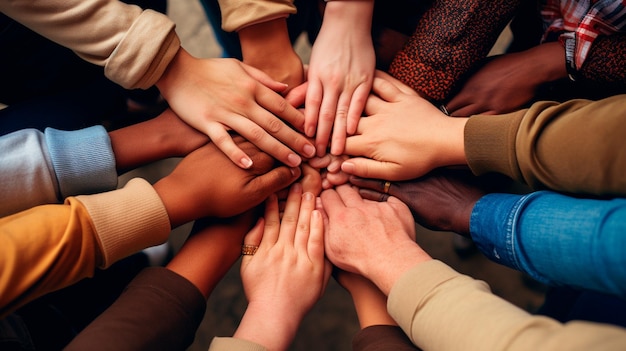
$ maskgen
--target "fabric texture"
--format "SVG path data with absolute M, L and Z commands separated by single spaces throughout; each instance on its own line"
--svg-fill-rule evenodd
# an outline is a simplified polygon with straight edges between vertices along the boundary
M 388 311 L 413 342 L 423 350 L 505 350 L 509 351 L 524 350 L 622 350 L 626 342 L 626 330 L 614 326 L 575 321 L 564 324 L 542 316 L 533 316 L 493 294 L 485 283 L 460 274 L 440 261 L 432 260 L 418 265 L 403 274 L 392 288 L 388 300 Z

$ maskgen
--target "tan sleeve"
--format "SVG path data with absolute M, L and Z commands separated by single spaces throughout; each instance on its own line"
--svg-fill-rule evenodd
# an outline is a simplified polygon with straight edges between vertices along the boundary
M 470 118 L 465 129 L 465 144 L 466 158 L 472 171 L 478 175 L 490 172 L 498 172 L 525 183 L 534 189 L 549 189 L 572 193 L 621 196 L 626 195 L 626 148 L 624 137 L 626 131 L 626 95 L 619 95 L 597 101 L 583 100 L 572 100 L 564 103 L 548 102 L 537 102 L 528 109 L 509 114 L 497 116 L 476 115 Z
M 117 0 L 51 0 L 36 2 L 24 0 L 0 1 L 0 11 L 40 34 L 72 50 L 88 62 L 104 67 L 106 77 L 127 89 L 151 87 L 158 80 L 180 47 L 180 41 L 175 32 L 175 24 L 165 15 L 152 10 L 144 10 L 134 5 L 129 5 Z
M 388 310 L 412 341 L 420 348 L 426 350 L 505 350 L 509 351 L 524 350 L 588 350 L 592 349 L 613 350 L 622 350 L 626 342 L 626 330 L 618 327 L 584 322 L 572 322 L 564 324 L 542 316 L 533 316 L 502 299 L 492 294 L 487 284 L 458 273 L 440 261 L 433 260 L 418 265 L 403 275 L 391 290 L 388 301 Z
M 241 339 L 230 337 L 214 337 L 211 342 L 209 347 L 209 351 L 266 351 L 267 349 L 261 345 Z
M 296 8 L 292 0 L 219 0 L 220 9 L 222 14 L 222 29 L 228 32 L 235 32 L 245 27 L 255 24 L 264 22 L 278 18 L 283 18 L 296 13 Z
M 102 252 L 103 261 L 100 268 L 107 268 L 113 263 L 145 248 L 164 243 L 171 232 L 171 228 L 168 215 L 160 198 L 152 186 L 146 181 L 138 177 L 128 182 L 124 188 L 100 194 L 76 197 L 85 207 L 90 214 Z

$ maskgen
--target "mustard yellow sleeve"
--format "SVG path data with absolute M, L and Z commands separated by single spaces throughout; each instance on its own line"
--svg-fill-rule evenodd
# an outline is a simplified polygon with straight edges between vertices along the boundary
M 470 117 L 465 128 L 465 151 L 468 164 L 474 173 L 478 175 L 490 172 L 498 172 L 524 183 L 536 190 L 547 189 L 571 193 L 618 196 L 626 196 L 626 144 L 623 140 L 626 132 L 626 95 L 619 95 L 597 101 L 583 100 L 572 100 L 564 103 L 550 102 L 537 102 L 528 109 L 498 116 L 478 115 Z
M 626 344 L 626 330 L 618 327 L 586 322 L 572 322 L 563 324 L 543 316 L 533 316 L 497 296 L 493 295 L 485 283 L 460 274 L 440 261 L 433 260 L 418 265 L 404 274 L 393 287 L 388 297 L 388 310 L 414 344 L 425 350 L 505 350 L 509 351 L 524 350 L 622 350 Z
M 0 1 L 0 11 L 38 33 L 72 50 L 87 61 L 104 67 L 105 76 L 127 89 L 147 88 L 155 84 L 180 48 L 180 41 L 175 32 L 175 24 L 165 15 L 152 10 L 143 10 L 137 6 L 114 0 L 51 0 L 34 2 L 27 0 L 15 0 L 13 1 Z
M 222 29 L 228 32 L 234 32 L 251 25 L 264 22 L 278 18 L 283 18 L 296 13 L 296 8 L 293 3 L 293 0 L 219 0 L 220 9 L 222 16 Z
M 122 189 L 96 195 L 69 197 L 63 205 L 42 205 L 0 219 L 0 318 L 37 297 L 73 284 L 84 278 L 93 276 L 96 268 L 106 268 L 118 260 L 147 247 L 162 243 L 167 239 L 171 230 L 167 213 L 157 194 L 147 180 L 133 179 Z

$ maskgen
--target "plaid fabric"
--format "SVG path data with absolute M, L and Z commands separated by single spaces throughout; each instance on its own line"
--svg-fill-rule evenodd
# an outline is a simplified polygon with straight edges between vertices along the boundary
M 608 35 L 620 32 L 626 32 L 626 0 L 617 1 L 605 0 L 543 0 L 541 12 L 546 30 L 543 39 L 545 41 L 554 34 L 560 35 L 560 39 L 575 38 L 575 45 L 570 49 L 574 51 L 568 54 L 574 58 L 575 69 L 580 69 L 586 58 L 595 39 L 600 35 Z

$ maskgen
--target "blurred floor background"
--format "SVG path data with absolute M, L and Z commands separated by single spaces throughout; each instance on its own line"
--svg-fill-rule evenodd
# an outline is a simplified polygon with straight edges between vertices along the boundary
M 432 232 L 418 227 L 418 243 L 434 257 L 447 263 L 459 271 L 489 283 L 494 293 L 531 312 L 536 310 L 543 301 L 544 297 L 541 287 L 530 290 L 522 273 L 494 264 L 479 253 L 463 259 L 454 252 L 452 241 L 454 234 L 450 233 Z M 349 295 L 332 279 L 325 294 L 304 320 L 290 350 L 306 351 L 311 350 L 335 350 L 346 351 L 351 350 L 351 339 L 358 329 L 358 324 Z M 209 300 L 204 320 L 196 335 L 195 341 L 188 351 L 206 351 L 213 336 L 230 336 L 236 328 L 246 306 L 246 302 L 239 277 L 239 264 L 236 264 L 217 287 Z M 177 24 L 177 31 L 181 38 L 184 47 L 195 56 L 207 58 L 221 56 L 221 50 L 216 43 L 201 6 L 197 0 L 169 0 L 168 14 Z M 167 160 L 143 168 L 123 176 L 120 183 L 134 176 L 141 176 L 154 181 L 166 174 L 175 166 L 178 160 Z M 186 225 L 172 232 L 172 243 L 177 249 L 184 240 L 192 225 Z M 304 61 L 308 63 L 309 47 L 304 37 L 297 44 L 297 49 Z M 497 52 L 507 43 L 507 34 L 506 32 L 493 50 Z

